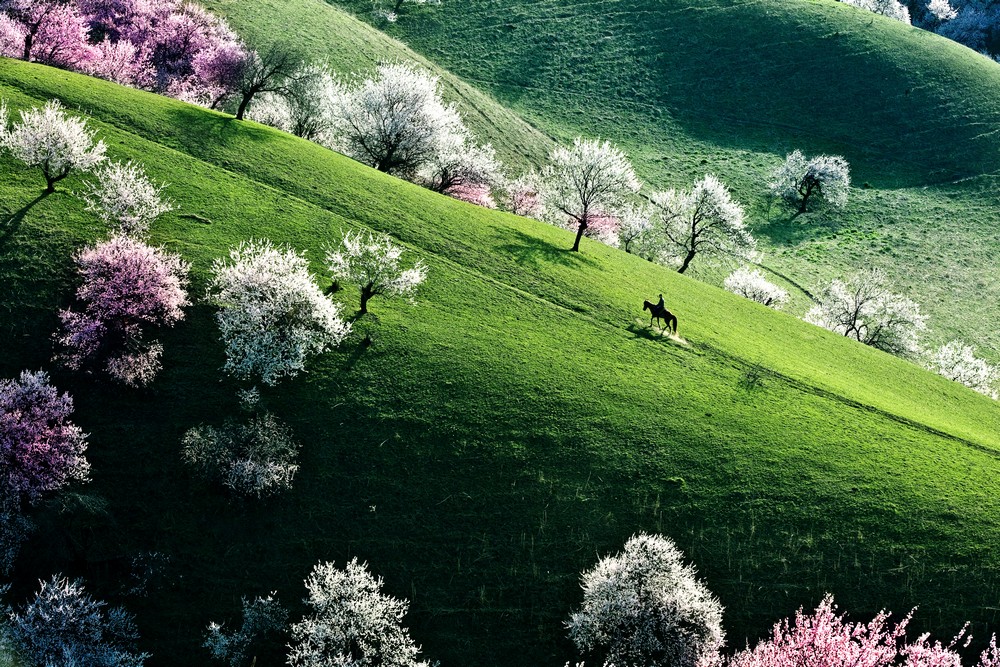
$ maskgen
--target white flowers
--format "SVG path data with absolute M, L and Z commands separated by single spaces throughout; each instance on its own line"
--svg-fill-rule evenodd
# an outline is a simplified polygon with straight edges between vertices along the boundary
M 350 325 L 340 318 L 340 308 L 321 293 L 309 271 L 306 259 L 294 250 L 276 248 L 269 240 L 244 242 L 230 251 L 229 260 L 217 259 L 213 265 L 214 275 L 210 282 L 209 299 L 221 308 L 216 317 L 226 346 L 227 359 L 224 368 L 239 379 L 258 377 L 266 384 L 275 385 L 283 376 L 294 376 L 303 370 L 307 358 L 337 346 L 350 333 Z
M 94 143 L 94 131 L 88 129 L 84 120 L 66 115 L 59 100 L 49 100 L 42 109 L 34 108 L 21 112 L 21 120 L 7 130 L 7 110 L 5 104 L 0 111 L 2 126 L 0 133 L 0 145 L 8 149 L 14 157 L 31 167 L 41 167 L 47 183 L 46 193 L 54 191 L 55 183 L 61 180 L 74 170 L 88 171 L 104 160 L 106 147 L 102 139 Z
M 408 602 L 394 598 L 381 592 L 382 579 L 373 577 L 364 563 L 359 564 L 355 557 L 342 571 L 330 562 L 317 564 L 305 582 L 308 593 L 306 601 L 312 612 L 291 628 L 292 640 L 287 663 L 293 667 L 327 667 L 334 664 L 355 667 L 427 667 L 427 662 L 417 660 L 418 648 L 400 622 L 408 607 Z
M 96 181 L 86 183 L 84 195 L 88 210 L 96 211 L 103 221 L 111 226 L 114 232 L 137 238 L 145 236 L 153 220 L 163 213 L 174 209 L 170 203 L 161 199 L 162 186 L 155 186 L 149 179 L 141 166 L 133 162 L 112 162 L 95 170 Z
M 724 282 L 724 287 L 729 291 L 775 309 L 780 309 L 783 304 L 787 302 L 789 295 L 787 291 L 768 281 L 760 270 L 751 270 L 745 266 L 739 268 L 727 277 Z
M 975 349 L 959 341 L 951 341 L 926 355 L 924 362 L 926 368 L 947 378 L 965 385 L 976 391 L 994 399 L 998 398 L 996 385 L 1000 377 L 1000 369 L 990 365 L 984 360 L 975 356 Z
M 786 156 L 785 162 L 772 172 L 769 186 L 771 193 L 797 206 L 800 213 L 806 211 L 811 198 L 820 197 L 836 208 L 841 208 L 846 204 L 850 186 L 849 165 L 843 157 L 837 156 L 820 155 L 808 160 L 800 151 L 796 150 Z
M 343 237 L 340 247 L 329 250 L 326 257 L 327 263 L 334 280 L 343 280 L 360 285 L 361 291 L 360 313 L 366 313 L 368 300 L 376 295 L 401 296 L 412 294 L 418 285 L 425 280 L 427 271 L 425 265 L 419 261 L 410 269 L 401 269 L 400 258 L 404 251 L 403 247 L 395 246 L 389 236 L 346 232 Z
M 721 604 L 697 578 L 694 568 L 682 562 L 683 555 L 669 538 L 642 533 L 629 539 L 622 553 L 604 558 L 592 569 L 582 574 L 584 598 L 580 611 L 573 613 L 567 625 L 570 637 L 582 652 L 597 651 L 603 655 L 607 664 L 624 665 L 660 664 L 675 667 L 700 667 L 717 663 L 724 640 Z
M 823 290 L 818 303 L 803 317 L 806 321 L 854 339 L 865 344 L 901 357 L 914 357 L 919 353 L 918 336 L 926 327 L 926 316 L 921 313 L 919 305 L 908 298 L 889 292 L 884 273 L 876 268 L 858 274 L 846 281 L 834 280 Z

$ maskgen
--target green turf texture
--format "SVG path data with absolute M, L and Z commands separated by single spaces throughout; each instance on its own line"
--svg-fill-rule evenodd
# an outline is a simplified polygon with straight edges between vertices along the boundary
M 55 570 L 88 577 L 88 591 L 135 610 L 151 665 L 209 665 L 200 643 L 209 620 L 238 623 L 239 598 L 275 590 L 296 616 L 302 613 L 303 579 L 316 561 L 361 558 L 386 579 L 386 591 L 413 601 L 406 623 L 428 657 L 449 665 L 560 665 L 574 657 L 561 624 L 580 599 L 577 575 L 639 530 L 662 532 L 676 540 L 723 603 L 732 648 L 762 635 L 772 622 L 831 591 L 845 608 L 862 614 L 921 605 L 915 625 L 950 637 L 969 618 L 980 635 L 993 626 L 1000 581 L 1000 413 L 995 402 L 917 367 L 589 240 L 573 255 L 570 232 L 444 198 L 268 128 L 86 77 L 0 59 L 0 95 L 16 110 L 54 96 L 92 116 L 114 159 L 139 159 L 179 208 L 154 224 L 152 240 L 182 254 L 194 267 L 191 293 L 200 300 L 211 261 L 243 239 L 262 236 L 303 249 L 321 275 L 323 250 L 343 230 L 365 226 L 392 233 L 430 266 L 430 275 L 415 304 L 373 300 L 355 338 L 311 364 L 307 374 L 263 392 L 266 405 L 290 425 L 304 446 L 294 492 L 264 503 L 239 503 L 195 480 L 180 464 L 179 441 L 186 428 L 238 415 L 234 384 L 220 374 L 223 352 L 209 306 L 195 304 L 184 322 L 164 335 L 164 372 L 148 391 L 123 391 L 57 371 L 54 381 L 76 397 L 76 421 L 89 433 L 94 482 L 78 491 L 105 499 L 106 506 L 73 498 L 38 510 L 39 532 L 19 564 L 16 592 L 23 596 Z M 81 186 L 75 176 L 41 200 L 42 177 L 4 157 L 0 164 L 0 272 L 0 378 L 50 365 L 57 309 L 70 303 L 74 285 L 70 255 L 75 247 L 102 236 L 101 223 L 68 193 Z M 171 556 L 165 578 L 147 598 L 119 595 L 131 555 L 154 550 Z M 680 321 L 681 344 L 648 330 L 640 302 L 662 292 Z M 356 289 L 336 294 L 348 314 L 356 312 Z M 281 664 L 281 646 L 271 646 L 265 664 Z M 376 344 L 365 350 L 361 332 L 371 332 Z
M 981 355 L 1000 364 L 1000 280 L 1000 246 L 997 235 L 1000 177 L 1000 65 L 947 39 L 832 0 L 539 0 L 470 0 L 407 6 L 397 23 L 384 27 L 426 57 L 485 90 L 545 132 L 565 143 L 580 134 L 614 140 L 630 155 L 649 190 L 688 186 L 706 173 L 715 173 L 733 188 L 765 253 L 762 263 L 770 278 L 798 293 L 793 307 L 804 313 L 809 301 L 795 285 L 814 291 L 832 278 L 873 266 L 884 268 L 898 291 L 919 302 L 931 316 L 928 348 L 958 337 L 979 347 Z M 851 164 L 854 188 L 845 211 L 818 210 L 803 217 L 766 201 L 767 174 L 796 147 L 809 155 L 825 152 L 845 155 Z M 329 0 L 369 21 L 372 17 L 368 0 Z M 695 275 L 719 285 L 724 274 L 695 263 Z

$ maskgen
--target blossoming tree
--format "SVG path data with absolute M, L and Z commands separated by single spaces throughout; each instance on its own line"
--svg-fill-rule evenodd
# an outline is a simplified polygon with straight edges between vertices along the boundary
M 350 325 L 340 318 L 339 307 L 322 294 L 309 271 L 306 259 L 293 249 L 276 247 L 268 240 L 251 240 L 231 249 L 228 258 L 215 260 L 209 287 L 209 300 L 220 308 L 216 316 L 226 348 L 225 370 L 241 380 L 257 377 L 266 384 L 275 385 L 283 376 L 294 376 L 303 370 L 307 359 L 340 344 L 350 331 Z
M 425 265 L 418 260 L 411 269 L 403 269 L 400 265 L 400 258 L 404 252 L 403 248 L 394 244 L 389 236 L 346 232 L 339 247 L 328 250 L 326 259 L 334 280 L 342 280 L 359 285 L 361 290 L 360 314 L 366 314 L 368 301 L 375 296 L 404 296 L 412 294 L 426 278 L 427 270 Z

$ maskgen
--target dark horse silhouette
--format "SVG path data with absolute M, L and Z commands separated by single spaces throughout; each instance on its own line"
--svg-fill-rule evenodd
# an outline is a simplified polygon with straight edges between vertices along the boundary
M 653 327 L 653 321 L 655 318 L 658 322 L 662 319 L 666 325 L 661 325 L 661 331 L 669 328 L 675 336 L 677 332 L 677 318 L 668 310 L 664 307 L 657 304 L 650 303 L 648 300 L 643 303 L 643 310 L 649 310 L 651 314 L 650 327 Z

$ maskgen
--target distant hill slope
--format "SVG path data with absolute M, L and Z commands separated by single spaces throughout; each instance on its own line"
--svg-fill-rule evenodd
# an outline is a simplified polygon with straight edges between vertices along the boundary
M 466 122 L 481 142 L 492 142 L 499 155 L 515 172 L 544 159 L 552 145 L 551 140 L 484 92 L 450 73 L 397 41 L 347 13 L 320 0 L 209 0 L 201 4 L 223 16 L 240 35 L 264 40 L 284 40 L 315 60 L 328 62 L 334 70 L 344 73 L 371 70 L 380 61 L 415 61 L 441 77 L 441 92 L 447 100 L 456 103 Z
M 89 433 L 94 482 L 79 490 L 107 504 L 75 496 L 39 512 L 40 530 L 18 565 L 17 595 L 57 569 L 87 577 L 90 591 L 136 610 L 145 645 L 159 665 L 208 665 L 201 638 L 209 620 L 237 622 L 240 597 L 275 591 L 299 615 L 303 579 L 317 560 L 367 559 L 392 594 L 413 600 L 407 623 L 428 657 L 449 665 L 558 665 L 574 657 L 561 624 L 580 597 L 577 574 L 641 529 L 673 536 L 724 603 L 732 648 L 763 633 L 775 619 L 832 591 L 844 607 L 860 614 L 920 605 L 916 623 L 949 638 L 968 617 L 979 635 L 992 628 L 1000 570 L 1000 413 L 995 402 L 916 367 L 587 239 L 580 254 L 567 253 L 572 234 L 537 222 L 472 207 L 383 175 L 327 150 L 261 126 L 86 77 L 0 59 L 0 95 L 16 109 L 55 96 L 93 116 L 113 158 L 140 159 L 180 208 L 155 224 L 152 237 L 193 263 L 195 299 L 202 295 L 210 262 L 242 239 L 264 236 L 302 248 L 322 275 L 323 248 L 345 229 L 367 226 L 394 234 L 430 266 L 430 278 L 415 304 L 376 302 L 358 326 L 375 337 L 369 350 L 356 338 L 310 365 L 309 373 L 263 393 L 266 404 L 291 426 L 305 447 L 294 491 L 270 502 L 240 504 L 192 479 L 179 463 L 179 438 L 191 426 L 238 415 L 233 384 L 221 376 L 222 353 L 210 306 L 195 304 L 183 323 L 163 337 L 165 371 L 148 391 L 127 393 L 59 372 L 54 381 L 76 397 L 76 421 Z M 0 345 L 0 377 L 49 365 L 56 310 L 72 298 L 72 248 L 101 235 L 99 221 L 68 194 L 80 181 L 72 178 L 41 200 L 41 177 L 0 158 Z M 147 597 L 121 595 L 133 555 L 153 551 L 170 557 Z M 667 341 L 647 329 L 640 301 L 661 292 L 679 317 L 682 341 Z M 352 314 L 357 293 L 349 287 L 336 296 Z M 280 664 L 281 646 L 273 645 L 260 663 Z
M 384 28 L 439 64 L 486 90 L 539 127 L 566 142 L 579 133 L 613 139 L 626 149 L 651 188 L 686 186 L 709 171 L 733 186 L 767 252 L 762 264 L 810 290 L 834 277 L 868 266 L 884 267 L 901 290 L 921 303 L 933 318 L 928 344 L 959 337 L 978 344 L 994 362 L 1000 362 L 1000 283 L 986 277 L 1000 274 L 1000 252 L 996 232 L 1000 214 L 1000 66 L 954 42 L 844 4 L 825 0 L 613 0 L 601 3 L 571 0 L 473 0 L 408 7 L 397 23 Z M 768 173 L 795 147 L 807 153 L 832 152 L 847 156 L 856 188 L 845 212 L 821 211 L 797 218 L 765 197 Z M 364 0 L 330 0 L 370 19 L 370 4 Z M 701 270 L 703 279 L 719 281 L 718 272 Z M 808 305 L 803 297 L 795 306 L 802 313 Z

